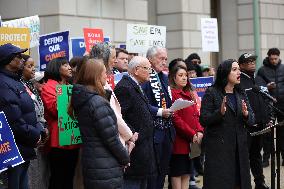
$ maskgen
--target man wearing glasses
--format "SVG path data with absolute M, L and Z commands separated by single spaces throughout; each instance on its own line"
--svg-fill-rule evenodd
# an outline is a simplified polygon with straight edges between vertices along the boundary
M 157 178 L 152 178 L 152 181 L 148 185 L 148 189 L 153 188 L 158 189 L 162 189 L 164 185 L 165 177 L 168 173 L 169 163 L 172 152 L 172 148 L 175 137 L 175 130 L 172 123 L 171 112 L 170 108 L 172 103 L 171 100 L 171 92 L 168 83 L 168 77 L 163 71 L 167 64 L 167 51 L 165 48 L 159 47 L 154 46 L 154 47 L 149 48 L 146 55 L 150 63 L 153 70 L 150 75 L 150 81 L 145 83 L 142 87 L 151 105 L 150 107 L 152 115 L 154 118 L 154 124 L 155 128 L 154 133 L 154 145 L 156 158 L 158 166 L 158 174 Z
M 154 154 L 153 137 L 154 126 L 153 123 L 153 118 L 150 111 L 149 102 L 142 89 L 140 85 L 143 83 L 148 81 L 151 71 L 151 66 L 149 62 L 146 58 L 139 56 L 135 56 L 130 62 L 128 68 L 128 75 L 124 75 L 120 81 L 119 81 L 114 90 L 115 94 L 118 99 L 121 106 L 121 111 L 123 118 L 133 133 L 138 132 L 138 140 L 135 142 L 135 146 L 133 150 L 130 155 L 130 166 L 125 169 L 123 189 L 147 189 L 148 179 L 156 175 L 156 163 Z
M 257 57 L 249 53 L 243 53 L 239 58 L 239 65 L 241 70 L 240 85 L 243 90 L 246 91 L 250 104 L 255 114 L 255 121 L 256 125 L 253 127 L 249 127 L 248 130 L 250 133 L 258 131 L 264 129 L 269 122 L 270 118 L 269 110 L 267 104 L 261 95 L 261 94 L 253 92 L 252 88 L 259 83 L 259 78 L 255 78 L 254 75 L 256 68 L 256 61 Z M 251 171 L 254 177 L 255 189 L 270 189 L 265 183 L 263 172 L 261 151 L 262 147 L 262 135 L 255 136 L 251 136 L 248 133 L 249 149 L 249 153 L 250 165 Z
M 19 188 L 28 189 L 28 175 L 27 173 L 30 160 L 34 159 L 36 155 L 34 148 L 41 142 L 41 135 L 44 131 L 40 123 L 37 122 L 36 114 L 35 110 L 34 103 L 23 84 L 20 81 L 20 77 L 18 74 L 23 65 L 23 61 L 21 54 L 29 49 L 21 49 L 9 43 L 4 45 L 0 46 L 0 87 L 1 91 L 0 96 L 0 111 L 3 111 L 12 130 L 15 138 L 16 143 L 25 162 L 14 167 L 8 168 L 8 188 Z

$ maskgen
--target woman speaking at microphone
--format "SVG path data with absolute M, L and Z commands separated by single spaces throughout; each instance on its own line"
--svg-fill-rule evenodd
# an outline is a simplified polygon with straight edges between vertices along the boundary
M 254 115 L 251 109 L 245 94 L 238 86 L 240 82 L 240 70 L 237 61 L 232 59 L 227 59 L 218 66 L 216 78 L 214 85 L 207 90 L 202 100 L 200 122 L 205 128 L 205 151 L 204 184 L 204 189 L 214 189 L 218 188 L 231 189 L 250 189 L 251 187 L 250 171 L 249 166 L 249 157 L 247 145 L 247 126 L 252 126 L 254 123 Z

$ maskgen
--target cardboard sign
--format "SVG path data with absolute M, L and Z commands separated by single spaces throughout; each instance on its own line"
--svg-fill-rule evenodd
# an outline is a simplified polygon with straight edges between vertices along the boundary
M 39 15 L 34 15 L 36 16 L 27 17 L 19 19 L 3 22 L 2 23 L 2 27 L 6 27 L 23 28 L 29 28 L 29 32 L 31 37 L 30 38 L 30 44 L 29 48 L 35 47 L 39 45 L 40 26 L 40 20 L 38 16 Z
M 205 93 L 206 89 L 210 86 L 212 86 L 214 81 L 214 77 L 212 76 L 210 77 L 204 77 L 190 78 L 190 81 L 191 83 L 194 87 L 196 92 L 197 92 L 198 97 L 202 98 Z
M 104 41 L 103 30 L 101 29 L 85 28 L 83 30 L 84 33 L 84 37 L 86 45 L 86 51 L 89 52 L 90 52 L 91 49 L 95 43 L 102 42 Z
M 8 167 L 14 167 L 22 163 L 24 163 L 24 161 L 21 155 L 15 142 L 13 134 L 7 121 L 4 112 L 0 112 L 0 172 L 7 170 Z
M 202 43 L 202 50 L 208 52 L 219 52 L 219 47 L 218 34 L 218 30 L 217 19 L 215 18 L 201 18 L 201 25 Z
M 147 51 L 150 47 L 155 46 L 166 47 L 166 27 L 164 26 L 147 25 L 137 24 L 127 24 L 127 33 L 126 48 L 128 52 L 133 53 L 139 53 L 146 54 Z
M 31 47 L 30 46 L 30 33 L 28 28 L 15 28 L 1 27 L 0 30 L 0 45 L 7 44 L 5 43 L 10 43 L 23 49 Z M 29 54 L 29 51 L 26 51 L 25 54 Z
M 67 60 L 69 60 L 69 42 L 68 44 L 69 31 L 63 31 L 65 32 L 60 32 L 44 35 L 40 36 L 39 56 L 40 60 L 40 71 L 44 71 L 49 61 L 50 61 L 55 58 L 60 57 L 66 57 Z
M 57 99 L 58 119 L 59 141 L 59 145 L 61 146 L 78 144 L 82 143 L 81 139 L 81 135 L 78 126 L 78 122 L 70 117 L 67 112 L 69 102 L 70 102 L 72 91 L 73 86 L 71 85 L 57 85 L 56 89 L 57 95 Z
M 78 37 L 76 38 L 70 38 L 71 42 L 71 45 L 72 57 L 79 56 L 83 56 L 86 51 L 86 49 L 84 39 L 83 37 Z

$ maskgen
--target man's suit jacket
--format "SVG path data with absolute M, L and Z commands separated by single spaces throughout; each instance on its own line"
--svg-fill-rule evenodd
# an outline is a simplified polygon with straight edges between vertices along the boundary
M 151 112 L 153 116 L 156 116 L 159 108 L 158 107 L 158 103 L 155 98 L 155 96 L 152 89 L 150 81 L 148 81 L 142 85 L 143 90 L 145 93 L 145 94 L 149 100 L 150 105 L 151 103 L 150 109 L 151 107 Z M 165 97 L 167 105 L 167 108 L 170 108 L 171 104 L 172 104 L 170 95 L 168 91 L 168 85 L 169 87 L 168 79 L 168 75 L 163 73 L 164 72 L 161 72 L 157 75 L 159 75 L 159 78 L 162 84 L 162 88 L 165 93 Z
M 123 76 L 121 80 L 116 86 L 114 90 L 116 96 L 121 106 L 121 111 L 123 118 L 132 131 L 133 132 L 138 132 L 139 134 L 138 139 L 135 144 L 135 148 L 133 150 L 130 155 L 130 167 L 126 169 L 125 176 L 126 177 L 134 179 L 134 178 L 141 179 L 156 174 L 156 166 L 153 145 L 153 130 L 154 132 L 153 118 L 151 114 L 148 99 L 143 94 L 138 85 L 131 77 L 127 76 Z

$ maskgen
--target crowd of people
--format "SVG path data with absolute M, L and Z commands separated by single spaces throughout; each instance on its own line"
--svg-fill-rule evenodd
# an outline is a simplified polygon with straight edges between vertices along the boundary
M 256 86 L 266 87 L 268 92 L 277 100 L 275 104 L 280 110 L 284 110 L 284 67 L 279 57 L 281 52 L 276 48 L 270 48 L 262 66 L 256 74 L 256 56 L 249 53 L 242 54 L 238 60 L 228 59 L 221 62 L 218 66 L 215 74 L 214 68 L 202 66 L 200 56 L 196 53 L 190 54 L 186 59 L 176 58 L 167 65 L 167 49 L 155 46 L 148 49 L 146 57 L 129 54 L 125 49 L 115 48 L 109 42 L 95 44 L 89 53 L 82 57 L 74 57 L 69 61 L 64 57 L 55 58 L 49 62 L 44 73 L 36 72 L 34 59 L 24 53 L 28 49 L 21 49 L 11 44 L 0 45 L 0 111 L 4 112 L 14 135 L 16 143 L 25 162 L 6 171 L 9 189 L 70 189 L 74 188 L 97 189 L 163 189 L 166 176 L 168 176 L 169 189 L 198 189 L 196 184 L 198 175 L 203 175 L 203 189 L 251 189 L 250 169 L 254 178 L 255 189 L 268 189 L 263 173 L 263 167 L 268 166 L 271 151 L 270 134 L 254 136 L 249 134 L 283 120 L 284 116 L 274 112 L 267 104 L 271 103 L 260 93 L 252 89 Z M 59 146 L 59 136 L 56 85 L 73 85 L 71 98 L 67 111 L 70 116 L 77 120 L 83 144 Z M 203 77 L 214 76 L 214 84 L 207 89 L 201 100 L 189 78 Z M 172 103 L 180 99 L 191 101 L 192 105 L 176 111 L 171 110 Z M 121 80 L 113 87 L 109 82 L 109 76 L 123 73 Z M 284 155 L 284 132 L 282 127 L 279 131 L 281 153 Z M 201 153 L 195 157 L 191 157 L 194 144 L 201 149 Z M 263 148 L 264 154 L 260 154 Z

